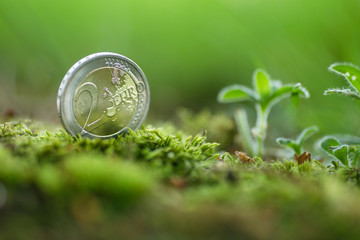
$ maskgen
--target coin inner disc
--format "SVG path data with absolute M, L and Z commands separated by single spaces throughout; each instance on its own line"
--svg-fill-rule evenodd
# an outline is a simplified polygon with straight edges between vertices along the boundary
M 110 135 L 118 132 L 129 124 L 135 114 L 138 104 L 138 93 L 135 82 L 129 74 L 124 71 L 117 68 L 109 67 L 102 67 L 94 70 L 85 76 L 85 77 L 79 84 L 75 92 L 73 103 L 73 108 L 74 114 L 78 123 L 81 127 L 83 132 L 88 132 L 97 135 Z

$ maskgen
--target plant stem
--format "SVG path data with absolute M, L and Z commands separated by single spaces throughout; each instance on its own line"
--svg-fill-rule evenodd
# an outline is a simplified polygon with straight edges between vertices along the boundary
M 255 129 L 254 128 L 253 134 L 256 140 L 256 155 L 260 157 L 262 156 L 263 152 L 263 150 L 264 140 L 266 136 L 267 126 L 267 119 L 269 111 L 269 109 L 263 108 L 260 104 L 256 104 L 256 108 L 257 118 Z
M 247 150 L 251 156 L 254 156 L 256 151 L 255 148 L 255 144 L 251 134 L 250 128 L 248 122 L 246 111 L 242 109 L 238 109 L 235 113 L 235 120 L 237 127 L 239 133 L 242 134 L 242 137 L 244 141 L 245 146 Z

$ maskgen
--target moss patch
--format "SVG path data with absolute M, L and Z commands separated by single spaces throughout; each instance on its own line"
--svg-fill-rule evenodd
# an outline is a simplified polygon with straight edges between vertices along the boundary
M 179 132 L 172 125 L 162 128 L 146 127 L 116 139 L 102 140 L 73 137 L 61 130 L 47 131 L 28 122 L 9 122 L 0 125 L 0 230 L 4 239 L 173 239 L 211 239 L 241 237 L 249 239 L 353 239 L 360 234 L 359 228 L 360 212 L 357 207 L 360 200 L 358 169 L 330 168 L 314 160 L 299 165 L 292 160 L 265 162 L 259 159 L 246 163 L 227 153 L 219 155 L 219 144 L 208 142 L 203 134 L 192 136 Z

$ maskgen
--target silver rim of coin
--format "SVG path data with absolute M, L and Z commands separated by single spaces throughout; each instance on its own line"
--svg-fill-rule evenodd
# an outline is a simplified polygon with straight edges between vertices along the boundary
M 85 137 L 94 138 L 106 138 L 115 137 L 127 131 L 129 128 L 135 130 L 140 127 L 146 117 L 149 108 L 150 100 L 150 95 L 148 83 L 144 74 L 137 64 L 128 58 L 119 54 L 107 52 L 103 52 L 90 55 L 80 60 L 71 67 L 64 77 L 60 85 L 58 93 L 57 102 L 58 113 L 63 126 L 71 135 L 75 136 L 79 134 Z

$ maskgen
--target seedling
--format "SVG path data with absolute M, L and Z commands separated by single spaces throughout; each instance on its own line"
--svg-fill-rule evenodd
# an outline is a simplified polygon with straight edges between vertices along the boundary
M 334 63 L 336 64 L 332 64 L 329 68 L 329 71 L 333 72 L 344 77 L 347 81 L 348 83 L 348 87 L 346 88 L 341 89 L 337 88 L 333 89 L 329 89 L 324 92 L 324 95 L 336 94 L 348 97 L 355 99 L 360 100 L 360 69 L 357 67 L 351 64 L 347 63 Z
M 347 167 L 355 167 L 358 165 L 358 161 L 360 157 L 360 142 L 355 141 L 353 140 L 357 138 L 353 136 L 348 136 L 343 140 L 350 142 L 347 144 L 343 143 L 336 138 L 331 136 L 327 136 L 320 141 L 320 145 L 323 150 L 335 159 L 334 166 L 338 166 L 340 163 Z M 329 68 L 330 71 L 342 76 L 347 80 L 348 84 L 348 88 L 340 89 L 329 89 L 324 92 L 324 95 L 336 94 L 348 97 L 355 99 L 360 100 L 360 69 L 352 64 L 346 63 L 334 63 Z
M 271 80 L 267 73 L 262 70 L 256 70 L 253 76 L 253 90 L 243 85 L 234 85 L 223 88 L 218 94 L 217 98 L 220 103 L 230 103 L 246 101 L 254 102 L 257 115 L 256 123 L 254 128 L 250 130 L 247 117 L 245 110 L 241 109 L 235 112 L 235 119 L 238 130 L 242 135 L 247 150 L 251 156 L 261 156 L 263 153 L 263 145 L 266 135 L 267 125 L 267 121 L 269 113 L 274 104 L 287 97 L 291 97 L 296 101 L 300 96 L 306 98 L 310 97 L 308 91 L 298 83 L 294 85 L 282 85 L 280 81 Z
M 302 146 L 305 140 L 307 139 L 315 133 L 318 132 L 318 127 L 316 126 L 310 126 L 312 127 L 305 128 L 301 133 L 296 139 L 281 138 L 277 138 L 276 140 L 279 145 L 285 146 L 293 150 L 294 152 L 294 154 L 301 155 L 303 152 L 303 148 Z

